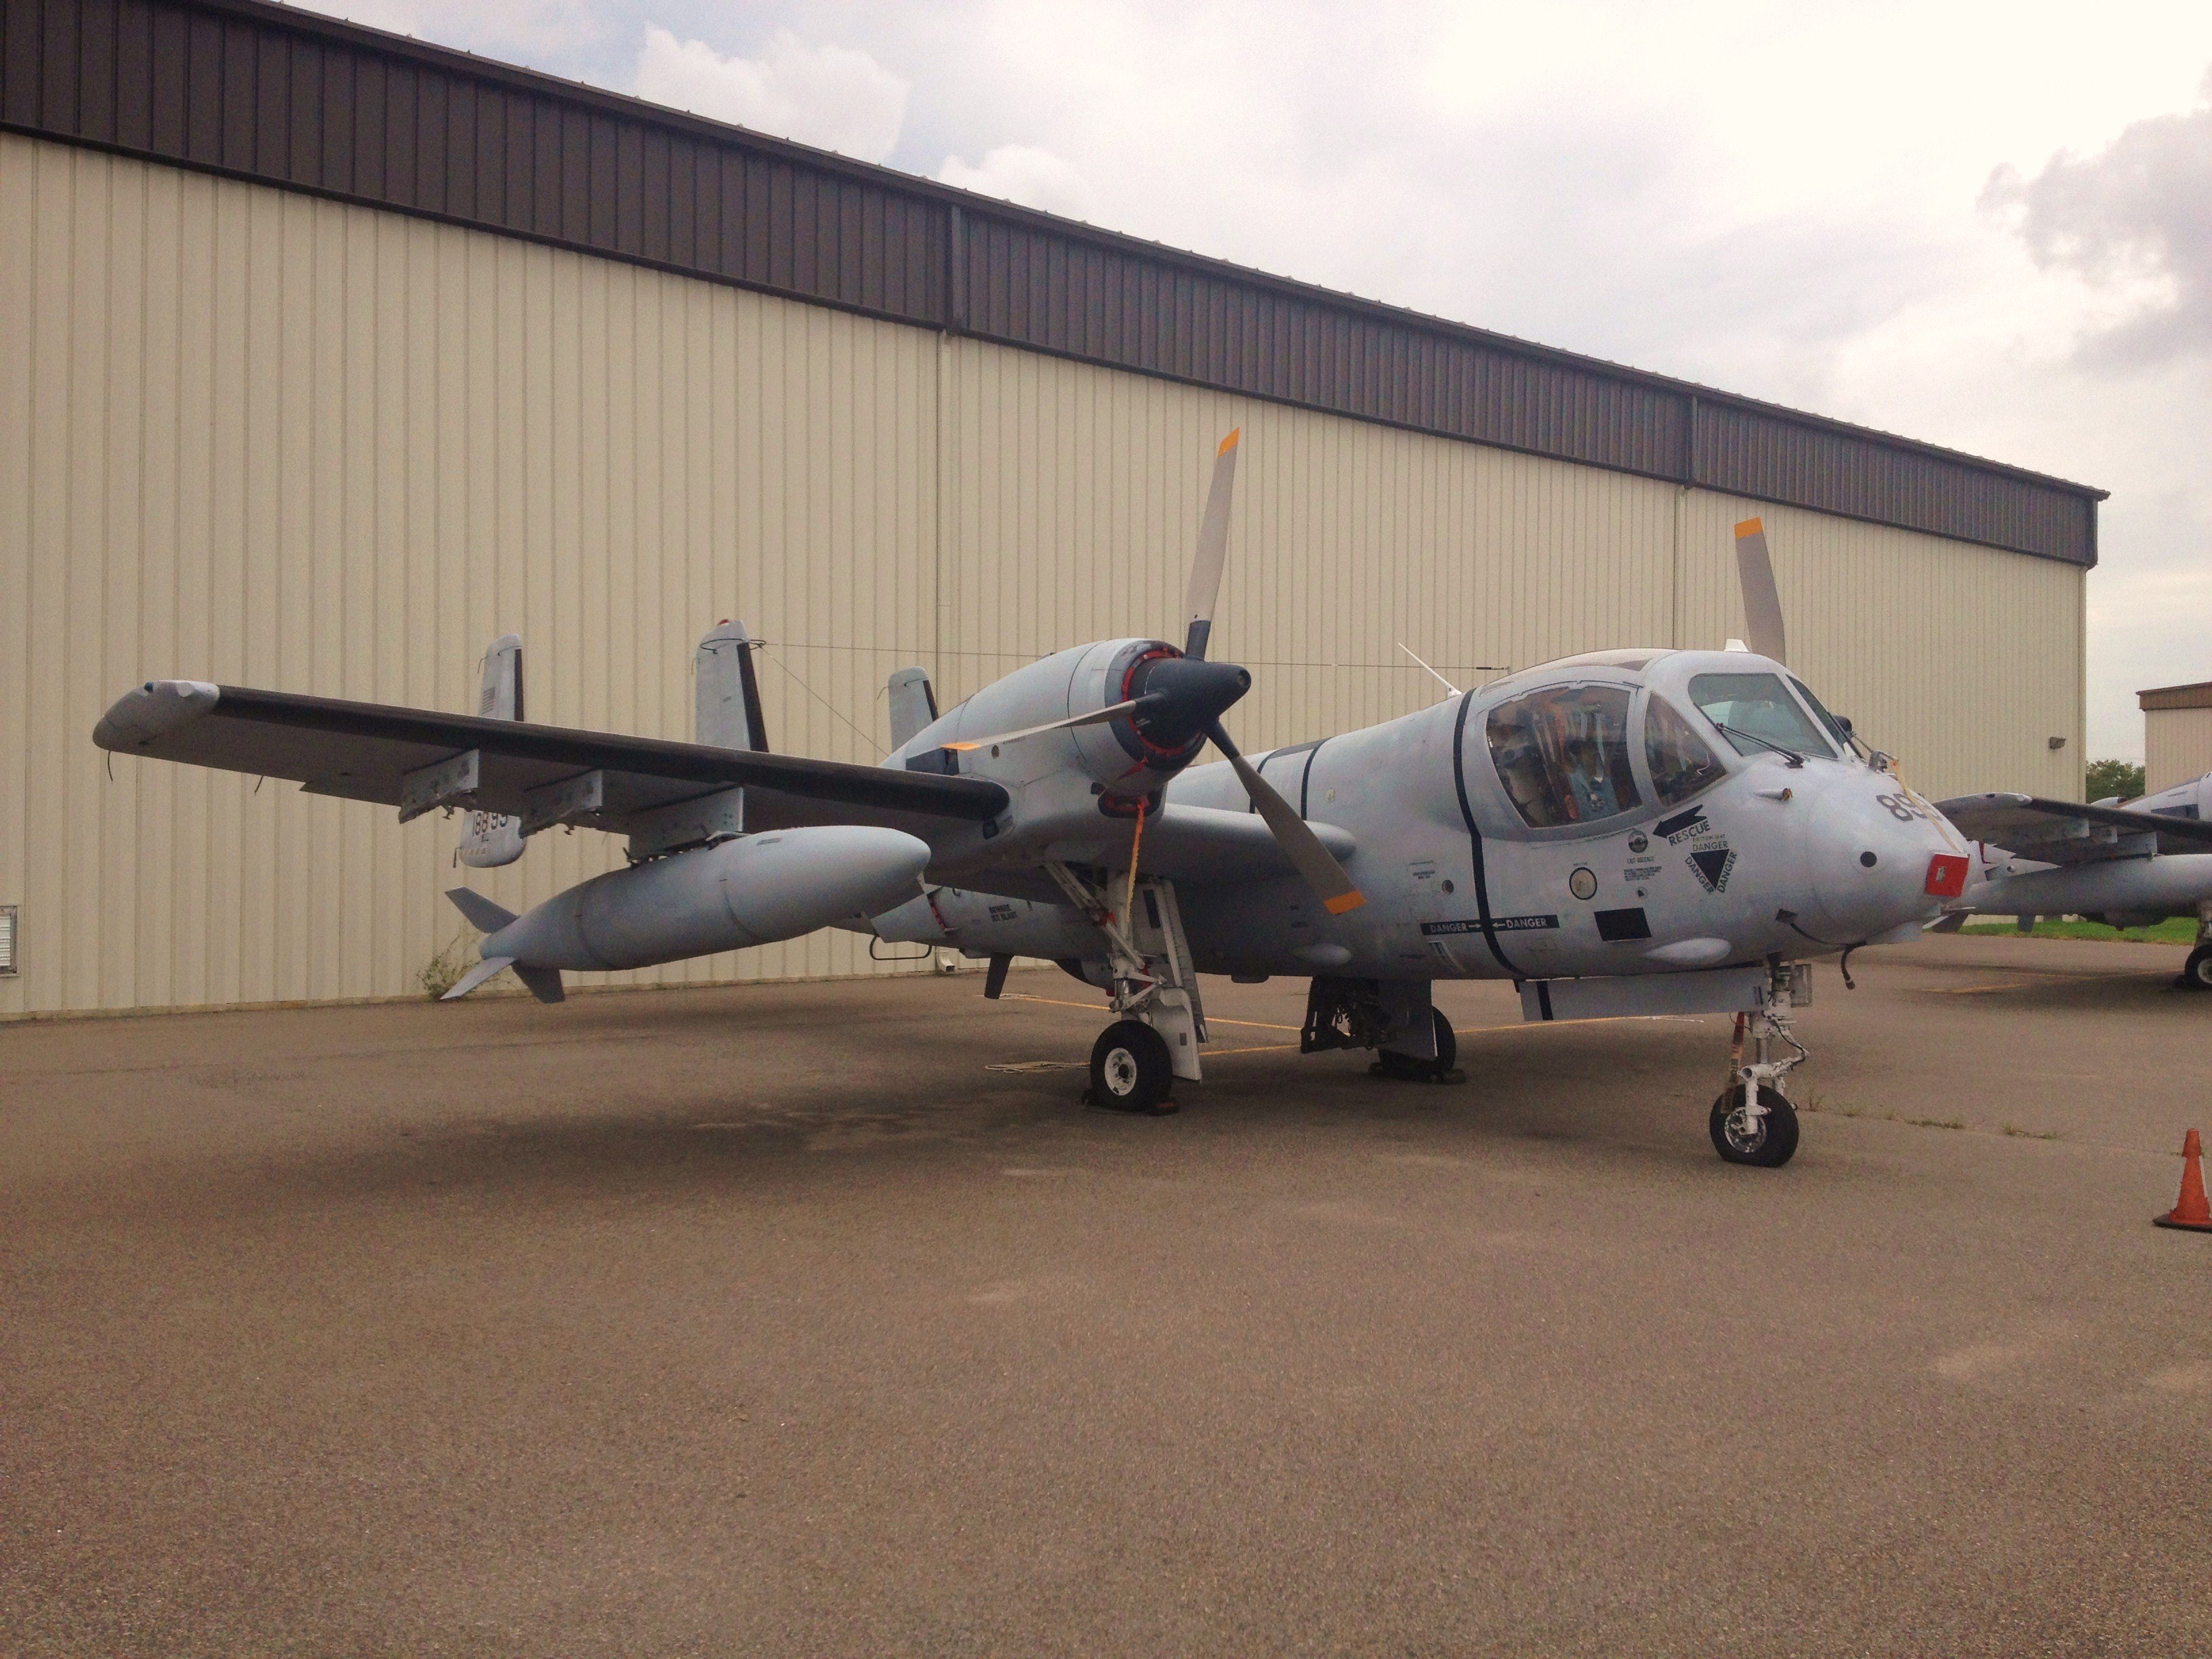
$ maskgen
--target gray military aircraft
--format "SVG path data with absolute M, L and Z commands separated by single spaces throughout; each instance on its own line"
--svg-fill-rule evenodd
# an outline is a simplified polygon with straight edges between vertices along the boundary
M 1609 650 L 1530 667 L 1383 724 L 1245 757 L 1222 721 L 1253 684 L 1246 669 L 1207 657 L 1239 447 L 1236 432 L 1221 444 L 1193 564 L 1182 644 L 1145 636 L 1089 642 L 1031 662 L 941 714 L 922 670 L 892 676 L 893 752 L 874 768 L 769 754 L 743 627 L 724 623 L 701 646 L 697 741 L 687 744 L 536 726 L 522 720 L 519 648 L 502 640 L 487 658 L 483 713 L 471 717 L 179 680 L 149 681 L 116 702 L 94 734 L 106 750 L 298 780 L 309 791 L 396 805 L 403 820 L 439 808 L 470 810 L 469 861 L 506 863 L 532 835 L 559 823 L 626 833 L 631 862 L 515 916 L 465 889 L 452 896 L 487 936 L 459 995 L 509 968 L 543 1000 L 562 996 L 562 972 L 639 967 L 841 926 L 988 957 L 991 997 L 1016 956 L 1050 958 L 1108 994 L 1113 1019 L 1092 1048 L 1091 1098 L 1130 1110 L 1166 1110 L 1176 1081 L 1198 1079 L 1207 1033 L 1200 975 L 1310 978 L 1302 1049 L 1374 1048 L 1382 1075 L 1416 1081 L 1455 1076 L 1455 1036 L 1430 999 L 1437 978 L 1512 979 L 1529 1019 L 1733 1012 L 1732 1081 L 1711 1111 L 1711 1141 L 1725 1160 L 1771 1168 L 1789 1161 L 1799 1136 L 1784 1079 L 1805 1056 L 1789 1018 L 1810 995 L 1809 959 L 1914 933 L 1964 888 L 1967 844 L 1785 668 L 1783 623 L 1759 521 L 1737 529 L 1752 651 Z
M 1955 798 L 1937 805 L 1959 830 L 1976 841 L 1973 868 L 1965 893 L 1933 931 L 1954 931 L 1973 913 L 2014 915 L 2025 932 L 2039 915 L 2079 915 L 2119 927 L 2149 926 L 2173 915 L 2195 920 L 2198 937 L 2179 981 L 2188 990 L 2212 990 L 2212 853 L 2203 850 L 2212 844 L 2212 774 L 2130 802 L 2065 803 L 2021 793 L 1998 793 Z

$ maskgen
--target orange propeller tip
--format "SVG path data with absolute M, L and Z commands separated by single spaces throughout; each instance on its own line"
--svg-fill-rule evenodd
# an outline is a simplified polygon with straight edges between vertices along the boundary
M 1241 428 L 1233 428 L 1221 442 L 1217 451 L 1218 456 L 1225 454 L 1238 445 L 1241 436 Z
M 1325 907 L 1331 915 L 1341 915 L 1364 906 L 1366 902 L 1363 892 L 1354 891 L 1323 901 Z
M 954 742 L 939 746 L 952 750 L 964 752 L 975 750 L 982 746 L 980 743 L 968 742 Z
M 1737 522 L 1734 533 L 1738 539 L 1751 535 L 1763 533 L 1763 520 L 1758 516 Z

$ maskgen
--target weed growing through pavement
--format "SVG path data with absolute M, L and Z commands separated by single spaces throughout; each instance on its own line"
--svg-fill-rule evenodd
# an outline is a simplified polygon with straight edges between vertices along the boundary
M 428 1000 L 439 1000 L 459 982 L 471 965 L 465 958 L 465 950 L 477 930 L 465 926 L 461 932 L 442 950 L 431 958 L 418 973 L 418 983 Z

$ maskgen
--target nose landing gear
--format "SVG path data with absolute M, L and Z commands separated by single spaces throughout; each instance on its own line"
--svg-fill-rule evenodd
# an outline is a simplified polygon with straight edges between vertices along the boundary
M 1783 1078 L 1808 1057 L 1789 1028 L 1790 1009 L 1809 1002 L 1809 965 L 1775 965 L 1767 1000 L 1760 1009 L 1737 1013 L 1731 1051 L 1731 1083 L 1715 1101 L 1709 1119 L 1709 1133 L 1717 1152 L 1724 1161 L 1756 1167 L 1778 1168 L 1790 1161 L 1799 1144 L 1798 1116 L 1782 1089 Z M 1773 1044 L 1784 1043 L 1795 1053 L 1774 1059 Z M 1746 1037 L 1749 1037 L 1753 1058 L 1745 1060 Z

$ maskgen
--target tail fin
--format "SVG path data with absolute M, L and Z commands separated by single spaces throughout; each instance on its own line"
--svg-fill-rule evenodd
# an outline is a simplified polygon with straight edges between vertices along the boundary
M 769 748 L 751 654 L 756 647 L 741 622 L 723 621 L 701 641 L 696 658 L 696 699 L 695 742 L 733 750 L 768 752 Z
M 441 1000 L 458 1000 L 465 997 L 504 969 L 513 965 L 511 957 L 492 957 L 481 961 L 441 997 Z
M 939 718 L 939 709 L 927 672 L 918 666 L 896 671 L 890 676 L 887 688 L 892 749 L 901 749 Z
M 521 640 L 510 633 L 492 642 L 483 659 L 478 714 L 486 718 L 515 720 L 524 720 Z M 526 848 L 520 818 L 472 810 L 469 812 L 458 856 L 461 864 L 473 868 L 496 867 L 513 863 L 521 856 Z
M 535 999 L 545 1005 L 564 1001 L 565 993 L 561 970 L 554 968 L 527 967 L 518 965 L 513 970 Z
M 471 925 L 487 934 L 495 933 L 515 921 L 516 915 L 468 888 L 448 889 L 447 896 Z

